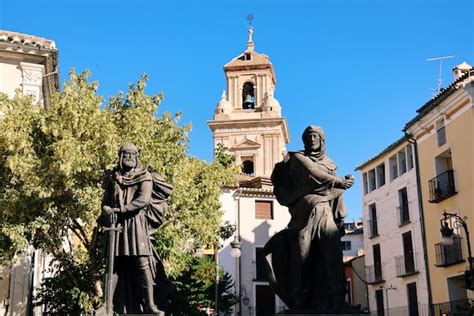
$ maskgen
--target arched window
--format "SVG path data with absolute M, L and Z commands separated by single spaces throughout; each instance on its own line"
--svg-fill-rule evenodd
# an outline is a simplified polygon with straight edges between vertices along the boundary
M 255 103 L 254 91 L 254 87 L 253 83 L 249 82 L 245 82 L 243 86 L 242 93 L 242 108 L 245 109 L 254 109 Z
M 249 160 L 244 160 L 242 164 L 242 172 L 249 175 L 254 174 L 254 165 L 253 161 Z

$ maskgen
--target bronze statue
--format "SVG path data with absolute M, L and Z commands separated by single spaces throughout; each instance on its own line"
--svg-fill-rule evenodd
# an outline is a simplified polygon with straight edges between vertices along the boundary
M 348 312 L 357 309 L 345 302 L 346 286 L 340 237 L 342 230 L 343 219 L 346 215 L 342 197 L 343 192 L 354 184 L 353 176 L 336 177 L 336 164 L 327 156 L 325 148 L 326 139 L 322 129 L 317 126 L 308 126 L 303 133 L 304 151 L 288 153 L 283 162 L 278 163 L 273 170 L 272 179 L 275 194 L 280 204 L 288 206 L 291 218 L 287 228 L 273 236 L 266 245 L 265 249 L 270 283 L 274 290 L 292 311 L 306 311 L 324 313 Z
M 106 287 L 107 312 L 126 313 L 158 313 L 165 308 L 171 296 L 175 291 L 175 287 L 166 277 L 162 263 L 153 245 L 153 234 L 162 223 L 164 211 L 168 207 L 166 202 L 172 191 L 172 187 L 151 167 L 144 168 L 140 166 L 137 147 L 131 143 L 124 143 L 119 150 L 119 162 L 117 167 L 105 176 L 103 185 L 104 191 L 102 206 L 103 214 L 110 219 L 104 230 L 109 230 L 109 272 Z

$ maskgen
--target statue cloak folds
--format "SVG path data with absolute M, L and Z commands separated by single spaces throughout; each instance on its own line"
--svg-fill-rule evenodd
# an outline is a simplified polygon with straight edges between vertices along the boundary
M 126 174 L 122 174 L 118 167 L 104 177 L 103 189 L 104 187 L 103 206 L 119 209 L 117 225 L 121 226 L 121 231 L 116 233 L 114 252 L 116 257 L 111 289 L 113 293 L 113 311 L 119 313 L 139 313 L 147 311 L 141 290 L 146 285 L 140 284 L 140 275 L 137 265 L 146 264 L 145 268 L 151 272 L 153 288 L 153 300 L 158 308 L 165 309 L 176 288 L 166 276 L 161 260 L 153 244 L 153 236 L 163 221 L 163 217 L 167 206 L 166 202 L 172 192 L 172 186 L 166 182 L 153 168 L 137 168 Z M 137 258 L 145 259 L 142 264 Z
M 279 203 L 288 207 L 291 217 L 288 227 L 274 235 L 264 247 L 269 282 L 274 291 L 291 310 L 330 313 L 357 309 L 345 302 L 346 288 L 342 249 L 340 241 L 343 219 L 346 215 L 342 194 L 353 182 L 353 177 L 338 178 L 335 171 L 337 166 L 326 156 L 324 135 L 321 128 L 312 125 L 303 132 L 305 151 L 288 153 L 283 162 L 276 164 L 271 177 L 274 187 L 274 192 Z M 316 138 L 314 146 L 310 137 Z

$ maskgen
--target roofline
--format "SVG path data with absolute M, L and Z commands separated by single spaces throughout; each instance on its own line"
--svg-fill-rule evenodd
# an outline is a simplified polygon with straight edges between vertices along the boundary
M 420 113 L 407 123 L 406 122 L 405 126 L 402 131 L 406 132 L 409 128 L 426 115 L 433 109 L 459 89 L 458 83 L 474 75 L 474 70 L 473 72 L 474 67 L 470 67 L 472 68 L 462 76 L 456 80 L 451 83 L 448 87 L 444 89 L 437 95 L 426 103 L 415 112 Z
M 359 171 L 363 168 L 364 168 L 387 153 L 400 145 L 404 142 L 408 140 L 408 135 L 405 135 L 387 147 L 379 153 L 377 154 L 373 157 L 368 160 L 357 166 L 356 165 L 355 171 L 359 170 Z

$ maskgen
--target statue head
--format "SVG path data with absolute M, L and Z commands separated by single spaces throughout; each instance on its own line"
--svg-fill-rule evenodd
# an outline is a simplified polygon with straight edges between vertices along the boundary
M 118 152 L 120 169 L 129 171 L 137 167 L 138 165 L 138 150 L 136 146 L 132 143 L 130 142 L 126 142 L 121 145 Z
M 324 153 L 325 136 L 323 131 L 321 127 L 313 125 L 306 127 L 303 133 L 302 138 L 305 148 L 305 152 L 312 153 Z

